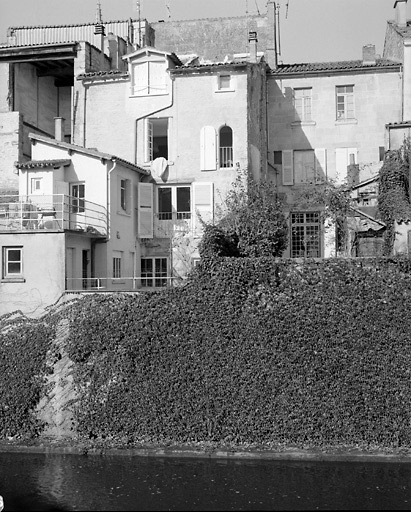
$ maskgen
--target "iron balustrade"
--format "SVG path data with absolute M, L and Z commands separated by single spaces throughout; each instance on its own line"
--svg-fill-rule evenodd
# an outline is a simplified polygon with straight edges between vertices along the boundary
M 81 208 L 79 208 L 79 199 L 74 197 L 61 194 L 50 195 L 0 196 L 0 232 L 45 231 L 61 232 L 66 230 L 84 232 L 97 236 L 107 236 L 107 209 L 101 205 L 81 199 Z
M 233 150 L 232 146 L 228 146 L 230 147 L 220 147 L 220 168 L 229 168 L 233 167 Z

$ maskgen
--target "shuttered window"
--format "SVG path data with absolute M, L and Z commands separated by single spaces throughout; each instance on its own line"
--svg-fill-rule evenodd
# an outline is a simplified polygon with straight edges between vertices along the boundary
M 200 136 L 200 170 L 205 171 L 216 170 L 217 168 L 216 138 L 216 130 L 211 126 L 205 126 L 201 129 Z
M 152 95 L 167 94 L 167 63 L 164 59 L 160 61 L 147 61 L 133 64 L 132 69 L 132 95 Z
M 317 184 L 323 183 L 327 177 L 327 158 L 326 149 L 321 148 L 313 150 L 286 150 L 282 151 L 282 185 Z
M 150 183 L 138 183 L 138 236 L 141 238 L 153 238 L 153 185 Z

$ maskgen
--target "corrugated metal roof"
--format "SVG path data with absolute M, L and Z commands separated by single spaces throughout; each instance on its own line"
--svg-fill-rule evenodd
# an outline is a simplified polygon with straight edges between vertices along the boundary
M 270 74 L 277 75 L 303 73 L 313 73 L 333 71 L 348 71 L 353 70 L 391 68 L 400 67 L 400 63 L 385 59 L 376 59 L 375 64 L 366 64 L 361 60 L 340 61 L 332 62 L 303 63 L 291 64 L 280 64 L 276 69 L 271 71 Z

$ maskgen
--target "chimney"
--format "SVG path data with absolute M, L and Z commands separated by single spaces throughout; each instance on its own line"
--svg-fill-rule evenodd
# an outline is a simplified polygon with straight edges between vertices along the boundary
M 257 32 L 249 32 L 249 61 L 253 63 L 257 63 L 257 41 L 258 43 L 257 36 Z
M 396 17 L 396 22 L 399 28 L 400 27 L 406 27 L 407 25 L 407 1 L 409 0 L 396 0 L 394 4 L 394 6 Z
M 363 46 L 363 64 L 366 65 L 375 65 L 376 63 L 376 52 L 375 45 L 371 44 L 370 44 Z
M 355 156 L 354 154 L 350 154 L 350 163 L 347 167 L 347 184 L 349 188 L 351 188 L 359 184 L 359 165 L 355 163 Z
M 268 30 L 268 35 L 266 53 L 266 60 L 271 69 L 276 69 L 278 65 L 278 59 L 277 36 L 277 14 L 279 14 L 277 11 L 277 7 L 275 2 L 271 0 L 267 4 Z
M 55 124 L 55 140 L 64 142 L 64 135 L 65 137 L 64 128 L 64 120 L 66 120 L 62 117 L 56 117 L 54 118 Z

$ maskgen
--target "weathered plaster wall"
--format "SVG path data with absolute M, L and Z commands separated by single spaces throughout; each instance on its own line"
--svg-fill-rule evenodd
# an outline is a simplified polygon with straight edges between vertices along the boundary
M 383 53 L 383 57 L 394 61 L 403 62 L 403 47 L 402 38 L 398 31 L 396 30 L 394 21 L 388 21 L 387 24 Z
M 267 148 L 266 114 L 267 110 L 266 93 L 266 70 L 265 66 L 255 65 L 249 66 L 248 89 L 248 141 L 249 149 L 248 162 L 248 167 L 256 180 L 266 176 Z
M 362 175 L 359 179 L 366 179 L 371 174 L 377 172 L 380 165 L 379 158 L 379 146 L 385 146 L 385 124 L 391 122 L 399 122 L 401 118 L 401 101 L 402 89 L 401 76 L 398 71 L 393 72 L 312 76 L 297 78 L 269 79 L 268 86 L 269 152 L 272 159 L 272 152 L 289 149 L 297 150 L 323 148 L 327 149 L 327 173 L 330 178 L 336 178 L 336 148 L 353 147 L 358 149 L 358 160 Z M 354 85 L 355 120 L 336 121 L 336 85 Z M 293 103 L 293 88 L 312 88 L 312 123 L 299 123 Z M 288 191 L 290 187 L 285 187 L 283 191 Z
M 226 55 L 231 56 L 236 53 L 248 53 L 248 31 L 257 31 L 259 49 L 264 50 L 268 47 L 268 20 L 266 16 L 249 15 L 248 17 L 244 16 L 229 18 L 221 18 L 175 21 L 160 22 L 151 24 L 155 32 L 155 47 L 161 50 L 171 51 L 179 55 L 190 54 L 195 54 L 214 61 L 222 61 Z
M 10 84 L 10 64 L 1 62 L 0 65 L 0 113 L 8 112 L 10 109 L 10 94 L 9 90 Z
M 22 144 L 20 135 L 22 131 L 22 120 L 19 112 L 5 112 L 0 114 L 0 191 L 3 193 L 18 193 L 18 177 L 15 171 L 14 162 L 22 159 Z
M 45 307 L 55 302 L 64 291 L 64 233 L 1 233 L 0 242 L 2 248 L 11 246 L 23 248 L 23 274 L 24 282 L 7 282 L 3 279 L 0 283 L 0 315 L 17 310 L 21 310 L 25 314 L 36 316 L 44 312 Z M 0 256 L 3 259 L 3 250 Z

